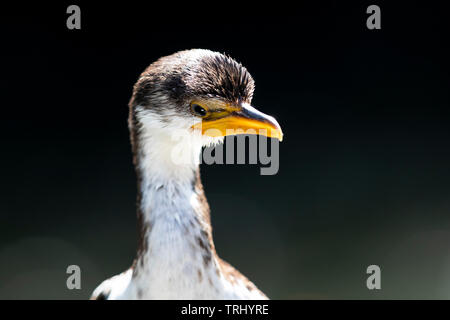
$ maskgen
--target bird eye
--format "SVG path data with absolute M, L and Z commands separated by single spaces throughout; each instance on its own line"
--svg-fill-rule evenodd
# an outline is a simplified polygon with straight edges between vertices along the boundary
M 191 107 L 191 112 L 195 115 L 201 117 L 203 117 L 207 115 L 207 110 L 198 104 L 194 103 L 192 103 L 190 107 Z

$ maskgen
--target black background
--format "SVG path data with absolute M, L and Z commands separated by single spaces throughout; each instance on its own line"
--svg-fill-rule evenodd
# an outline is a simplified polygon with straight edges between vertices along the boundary
M 274 176 L 259 176 L 259 165 L 202 166 L 202 178 L 212 211 L 215 244 L 220 256 L 243 272 L 270 297 L 278 299 L 329 298 L 450 298 L 450 252 L 449 53 L 448 10 L 439 4 L 362 2 L 350 4 L 340 2 L 247 4 L 221 1 L 198 4 L 114 2 L 94 5 L 83 2 L 54 4 L 24 3 L 2 6 L 1 29 L 1 76 L 0 241 L 0 298 L 44 298 L 85 299 L 102 280 L 126 269 L 134 259 L 136 239 L 135 214 L 135 182 L 126 121 L 131 88 L 142 70 L 158 57 L 188 48 L 204 48 L 227 53 L 245 65 L 257 81 L 253 105 L 277 118 L 286 137 L 280 145 L 280 171 Z M 82 290 L 67 291 L 65 269 L 72 263 L 82 268 Z M 382 268 L 382 291 L 366 290 L 366 268 L 373 263 Z M 366 7 L 372 3 L 381 6 L 382 30 L 366 29 Z M 81 5 L 82 30 L 66 29 L 66 7 L 71 4 Z

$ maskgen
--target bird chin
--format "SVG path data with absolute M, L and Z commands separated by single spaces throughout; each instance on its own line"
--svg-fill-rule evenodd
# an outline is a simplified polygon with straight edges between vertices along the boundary
M 224 137 L 223 136 L 215 137 L 211 137 L 203 134 L 202 137 L 202 145 L 205 147 L 209 147 L 217 145 L 223 143 L 224 139 Z

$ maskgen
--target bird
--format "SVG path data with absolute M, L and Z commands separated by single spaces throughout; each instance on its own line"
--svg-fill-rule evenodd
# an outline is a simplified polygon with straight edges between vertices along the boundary
M 222 143 L 225 136 L 239 134 L 242 130 L 281 140 L 283 135 L 280 125 L 274 118 L 259 111 L 251 105 L 255 85 L 252 77 L 245 67 L 228 55 L 205 49 L 189 49 L 160 58 L 148 66 L 135 83 L 129 105 L 128 124 L 137 182 L 137 200 L 138 246 L 136 258 L 128 270 L 102 282 L 93 292 L 91 300 L 147 300 L 151 299 L 168 300 L 245 300 L 250 299 L 261 300 L 269 298 L 241 273 L 218 256 L 213 241 L 209 207 L 200 178 L 199 156 L 203 147 Z

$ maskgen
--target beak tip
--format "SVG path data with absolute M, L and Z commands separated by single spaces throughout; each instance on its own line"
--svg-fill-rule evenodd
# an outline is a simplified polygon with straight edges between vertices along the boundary
M 281 128 L 279 132 L 277 139 L 278 137 L 279 142 L 282 142 L 283 140 L 283 134 L 281 130 Z
M 281 128 L 277 121 L 274 119 L 276 135 L 274 136 L 280 141 L 278 142 L 282 142 L 284 136 Z

